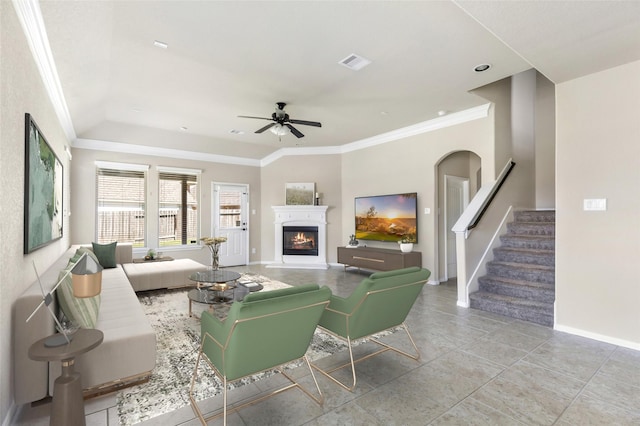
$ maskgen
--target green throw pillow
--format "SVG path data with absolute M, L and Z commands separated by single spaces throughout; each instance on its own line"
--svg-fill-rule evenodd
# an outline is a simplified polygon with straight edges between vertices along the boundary
M 117 242 L 107 244 L 102 244 L 92 243 L 93 251 L 96 256 L 98 261 L 103 268 L 116 268 L 116 248 Z
M 99 311 L 101 300 L 101 295 L 99 294 L 93 297 L 85 298 L 76 298 L 73 293 L 72 282 L 72 275 L 68 274 L 60 285 L 56 290 L 56 294 L 60 308 L 66 317 L 74 323 L 83 328 L 95 328 Z M 66 268 L 60 272 L 59 279 L 71 268 L 74 266 L 75 262 L 70 261 Z

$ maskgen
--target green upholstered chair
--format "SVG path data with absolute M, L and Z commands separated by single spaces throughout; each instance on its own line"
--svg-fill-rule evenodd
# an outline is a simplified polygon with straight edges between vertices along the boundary
M 349 349 L 350 362 L 329 370 L 324 370 L 314 364 L 313 367 L 333 381 L 351 392 L 355 388 L 356 382 L 355 363 L 383 352 L 391 350 L 417 360 L 420 356 L 419 351 L 413 340 L 405 323 L 405 319 L 430 275 L 430 271 L 416 267 L 397 270 L 375 273 L 363 280 L 356 288 L 349 297 L 343 298 L 335 295 L 331 296 L 330 303 L 319 322 L 319 327 L 346 341 Z M 369 339 L 382 346 L 379 350 L 354 361 L 352 349 L 352 342 L 398 326 L 402 326 L 415 350 L 415 355 L 400 350 L 376 339 Z M 345 384 L 334 377 L 331 373 L 351 365 L 352 377 L 352 385 Z
M 207 421 L 221 415 L 217 414 L 205 419 L 194 398 L 194 388 L 200 360 L 204 359 L 223 383 L 223 415 L 225 425 L 228 412 L 233 412 L 290 388 L 297 387 L 318 403 L 323 404 L 323 396 L 319 388 L 309 362 L 305 355 L 311 341 L 319 320 L 328 303 L 331 292 L 329 288 L 311 284 L 264 292 L 257 292 L 247 295 L 242 302 L 237 301 L 232 304 L 226 319 L 220 320 L 208 312 L 203 312 L 201 319 L 201 345 L 192 378 L 189 394 L 191 404 L 194 411 L 204 425 Z M 279 371 L 292 383 L 267 395 L 227 410 L 227 383 L 266 370 L 276 368 L 303 357 L 316 385 L 317 397 L 281 370 Z

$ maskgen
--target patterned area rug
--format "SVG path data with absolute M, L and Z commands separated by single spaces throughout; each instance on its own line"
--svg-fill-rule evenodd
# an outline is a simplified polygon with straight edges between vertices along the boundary
M 157 354 L 156 365 L 149 382 L 118 391 L 117 406 L 120 425 L 132 425 L 180 408 L 189 404 L 189 388 L 200 340 L 200 313 L 209 307 L 203 304 L 193 303 L 193 317 L 189 317 L 187 293 L 190 289 L 148 291 L 138 296 L 145 312 L 156 332 L 157 344 Z M 307 355 L 312 362 L 347 348 L 344 343 L 323 332 L 317 330 Z M 221 393 L 222 384 L 202 361 L 199 368 L 199 381 L 195 386 L 196 400 L 212 397 Z M 266 291 L 290 286 L 256 274 L 243 274 L 240 282 L 254 282 L 262 284 Z M 238 387 L 267 377 L 275 373 L 271 371 L 262 373 L 230 384 L 229 388 Z M 221 316 L 225 314 L 224 308 L 216 305 L 215 314 Z M 292 369 L 298 365 L 287 366 Z

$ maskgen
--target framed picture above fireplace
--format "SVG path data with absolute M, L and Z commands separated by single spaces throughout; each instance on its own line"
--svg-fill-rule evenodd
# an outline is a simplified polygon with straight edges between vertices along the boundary
M 315 183 L 286 183 L 285 194 L 285 205 L 314 205 Z

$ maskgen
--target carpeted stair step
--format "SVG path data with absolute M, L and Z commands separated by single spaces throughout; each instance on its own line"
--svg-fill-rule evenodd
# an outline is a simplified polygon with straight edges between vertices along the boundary
M 554 323 L 554 314 L 553 303 L 547 303 L 491 293 L 481 291 L 470 294 L 470 304 L 471 308 L 478 309 L 539 324 L 546 326 L 552 327 Z
M 505 234 L 500 237 L 502 247 L 520 248 L 525 249 L 555 250 L 555 237 L 551 235 L 517 235 Z
M 550 266 L 555 266 L 555 252 L 552 250 L 530 249 L 503 247 L 498 247 L 493 250 L 495 260 L 504 262 L 519 263 Z
M 516 235 L 540 235 L 555 236 L 555 224 L 551 223 L 537 222 L 511 222 L 507 224 L 507 229 L 508 233 Z
M 521 210 L 514 212 L 514 221 L 519 222 L 540 222 L 555 223 L 555 211 L 551 210 Z
M 519 280 L 503 278 L 491 276 L 484 276 L 479 278 L 479 288 L 481 292 L 485 292 L 507 296 L 516 297 L 547 303 L 553 303 L 555 300 L 555 286 L 552 284 Z
M 555 284 L 555 269 L 553 266 L 537 265 L 533 265 L 520 263 L 493 261 L 487 263 L 487 274 L 508 279 Z

